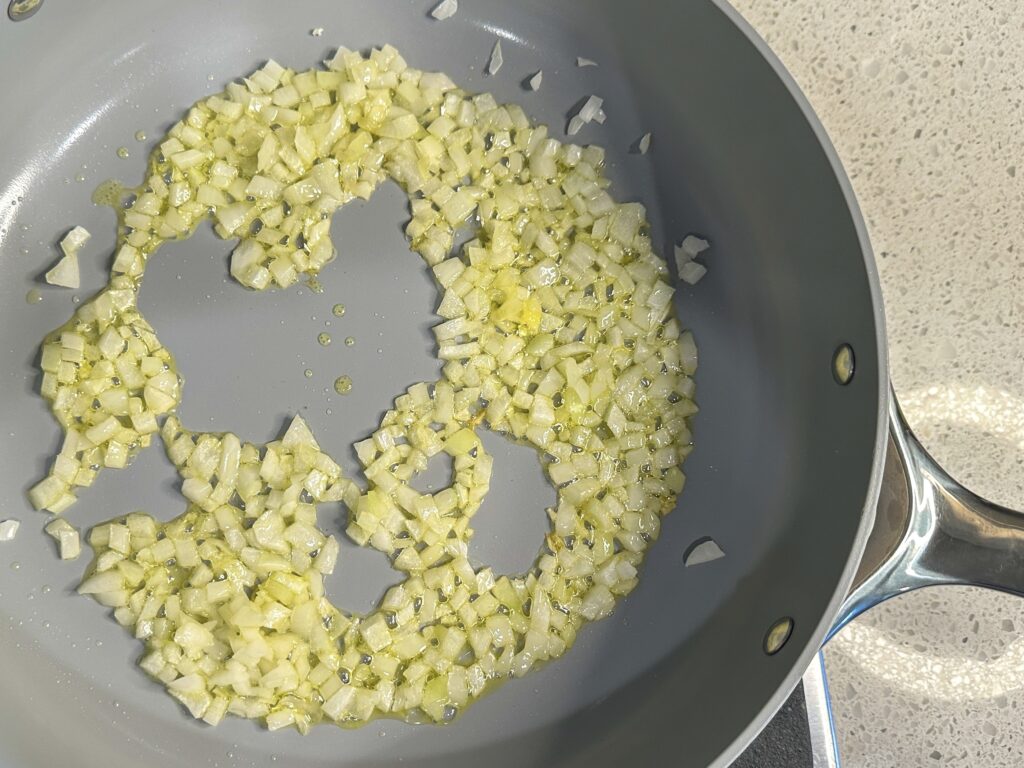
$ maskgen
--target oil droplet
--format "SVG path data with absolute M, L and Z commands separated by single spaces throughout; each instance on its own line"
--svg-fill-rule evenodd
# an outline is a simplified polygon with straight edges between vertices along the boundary
M 121 146 L 116 151 L 117 156 L 122 159 L 127 159 L 129 156 L 129 151 L 127 147 Z
M 343 395 L 348 394 L 352 389 L 352 381 L 350 377 L 346 375 L 342 375 L 335 380 L 334 387 L 336 392 Z
M 333 306 L 332 312 L 336 317 L 340 317 L 344 315 L 346 311 L 346 308 L 344 304 L 338 303 Z
M 317 337 L 318 342 L 322 346 L 327 346 L 331 344 L 332 339 L 329 333 L 321 332 Z
M 138 130 L 134 135 L 135 139 L 140 142 L 145 141 L 147 137 L 143 130 Z
M 80 173 L 75 176 L 76 183 L 77 182 L 81 183 L 86 181 L 86 177 L 84 173 Z
M 304 376 L 307 378 L 311 378 L 313 376 L 313 372 L 312 370 L 307 368 L 304 372 Z
M 46 584 L 44 584 L 41 588 L 41 593 L 46 594 L 50 593 L 52 589 L 50 585 Z
M 378 348 L 377 351 L 378 355 L 383 354 L 383 350 L 382 348 Z
M 320 281 L 314 276 L 310 276 L 305 283 L 312 293 L 317 294 L 321 294 L 324 292 L 324 288 Z
M 26 303 L 31 304 L 35 304 L 40 302 L 44 299 L 41 293 L 38 289 L 34 288 L 27 292 L 25 299 Z
M 47 630 L 51 628 L 51 623 L 48 621 L 44 621 L 42 625 L 44 629 L 46 629 Z
M 326 415 L 331 416 L 333 413 L 332 409 L 328 408 L 326 410 Z
M 353 336 L 349 336 L 345 338 L 344 343 L 348 346 L 354 346 L 356 342 L 356 340 Z
M 10 564 L 10 569 L 14 571 L 15 571 L 19 570 L 21 566 L 20 562 L 15 561 Z

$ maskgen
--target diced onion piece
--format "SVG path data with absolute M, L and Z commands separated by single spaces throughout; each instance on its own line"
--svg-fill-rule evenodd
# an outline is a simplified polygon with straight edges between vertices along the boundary
M 651 146 L 652 134 L 649 132 L 644 134 L 639 140 L 637 144 L 638 151 L 642 155 L 646 155 Z
M 588 58 L 582 57 L 577 57 L 576 62 L 577 67 L 581 68 L 588 67 L 596 67 L 598 63 Z
M 576 134 L 585 125 L 593 121 L 600 116 L 600 122 L 604 122 L 602 107 L 603 99 L 595 95 L 591 95 L 587 99 L 581 106 L 577 113 L 570 118 L 566 133 L 571 136 Z
M 697 349 L 692 332 L 686 330 L 679 338 L 679 348 L 680 360 L 682 369 L 687 375 L 691 375 L 696 372 L 698 361 L 698 354 Z
M 81 554 L 80 533 L 65 520 L 59 518 L 52 521 L 45 526 L 45 531 L 57 541 L 60 558 L 64 560 L 76 559 Z
M 17 520 L 11 519 L 0 521 L 0 542 L 6 542 L 11 541 L 15 538 L 21 523 Z
M 677 270 L 681 271 L 684 265 L 693 260 L 693 256 L 689 255 L 682 247 L 680 243 L 673 246 L 674 250 L 674 254 Z
M 614 606 L 614 597 L 606 586 L 598 584 L 591 588 L 584 596 L 580 608 L 580 613 L 589 620 L 597 620 L 610 614 Z
M 691 234 L 686 236 L 680 244 L 681 250 L 692 259 L 711 247 L 709 241 L 696 235 Z
M 458 10 L 458 0 L 442 0 L 431 12 L 431 16 L 437 20 L 444 20 L 450 18 L 456 14 Z
M 538 91 L 542 85 L 543 77 L 543 70 L 538 70 L 528 81 L 529 86 L 532 91 Z
M 80 274 L 77 256 L 74 252 L 63 256 L 53 268 L 46 272 L 45 279 L 49 284 L 69 288 L 76 289 L 80 287 Z
M 578 113 L 581 119 L 587 123 L 592 122 L 602 107 L 603 99 L 592 94 L 581 107 Z
M 502 66 L 503 64 L 503 56 L 500 39 L 494 43 L 487 66 L 487 72 L 492 76 L 496 75 Z
M 724 552 L 714 539 L 707 538 L 698 542 L 688 550 L 685 556 L 684 565 L 688 567 L 702 564 L 716 560 L 725 556 Z
M 84 228 L 80 226 L 74 226 L 62 239 L 59 244 L 62 251 L 66 256 L 77 254 L 90 237 L 90 233 Z
M 679 275 L 680 279 L 693 286 L 703 278 L 707 271 L 706 267 L 695 261 L 688 261 L 679 268 Z

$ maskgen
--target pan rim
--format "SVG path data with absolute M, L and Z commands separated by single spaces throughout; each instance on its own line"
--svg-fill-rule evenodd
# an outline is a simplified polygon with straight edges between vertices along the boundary
M 709 1 L 743 34 L 784 86 L 810 128 L 826 158 L 848 209 L 862 256 L 871 299 L 877 355 L 877 411 L 872 465 L 859 525 L 841 575 L 822 617 L 814 629 L 789 672 L 767 702 L 744 729 L 708 767 L 728 768 L 752 742 L 781 708 L 821 649 L 832 628 L 851 587 L 875 520 L 876 505 L 881 489 L 887 444 L 889 407 L 892 396 L 889 377 L 888 351 L 884 307 L 877 265 L 870 242 L 866 224 L 851 183 L 837 151 L 819 117 L 793 76 L 767 43 L 746 19 L 726 0 Z

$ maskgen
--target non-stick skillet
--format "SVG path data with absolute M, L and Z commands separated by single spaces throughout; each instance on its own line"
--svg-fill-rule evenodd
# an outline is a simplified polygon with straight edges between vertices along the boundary
M 932 462 L 901 423 L 889 391 L 881 301 L 870 249 L 850 187 L 820 125 L 780 64 L 728 5 L 710 0 L 563 3 L 466 0 L 453 20 L 432 22 L 430 0 L 192 0 L 136 2 L 47 0 L 30 19 L 0 22 L 0 389 L 0 516 L 24 523 L 17 540 L 0 548 L 0 766 L 473 766 L 726 765 L 772 715 L 829 634 L 855 613 L 896 592 L 933 583 L 979 583 L 1002 589 L 1024 590 L 1018 519 L 959 488 Z M 607 146 L 617 197 L 646 203 L 661 251 L 692 230 L 713 240 L 708 278 L 678 292 L 679 312 L 701 345 L 695 451 L 686 464 L 688 485 L 645 565 L 640 588 L 608 619 L 588 628 L 567 658 L 504 688 L 443 729 L 382 720 L 358 731 L 270 732 L 233 718 L 215 729 L 196 724 L 132 663 L 141 648 L 94 603 L 73 596 L 84 562 L 59 563 L 24 497 L 57 444 L 58 432 L 35 390 L 38 341 L 74 311 L 69 293 L 43 287 L 44 301 L 29 306 L 24 297 L 53 258 L 55 238 L 76 223 L 95 233 L 82 258 L 83 299 L 103 284 L 114 233 L 114 213 L 89 201 L 96 184 L 113 177 L 135 185 L 142 177 L 149 144 L 186 106 L 271 57 L 292 67 L 311 67 L 338 45 L 362 49 L 389 42 L 415 66 L 446 71 L 464 85 L 519 104 L 560 132 L 570 109 L 592 92 L 604 97 L 608 120 L 578 137 Z M 141 303 L 190 385 L 181 411 L 189 421 L 267 441 L 279 434 L 287 416 L 301 411 L 331 453 L 348 462 L 350 444 L 370 431 L 395 395 L 438 370 L 427 329 L 433 322 L 434 288 L 400 231 L 407 214 L 402 194 L 386 185 L 368 203 L 345 206 L 332 225 L 341 256 L 321 275 L 325 292 L 253 294 L 226 280 L 226 245 L 207 230 L 162 251 L 149 270 Z M 542 510 L 552 498 L 532 454 L 498 440 L 489 445 L 498 469 L 475 539 L 480 559 L 507 571 L 525 568 L 545 528 Z M 103 478 L 69 514 L 83 527 L 142 506 L 164 519 L 181 511 L 173 471 L 157 450 L 149 450 L 128 471 Z M 365 609 L 396 576 L 382 558 L 350 545 L 329 588 L 339 604 Z M 344 354 L 328 355 L 315 342 L 338 301 L 349 309 L 334 331 L 358 339 Z M 702 537 L 713 537 L 727 556 L 699 567 L 684 568 L 684 552 Z M 482 75 L 495 38 L 502 39 L 505 63 L 497 78 Z M 328 384 L 345 371 L 356 384 L 345 400 L 333 395 Z M 630 147 L 648 130 L 656 139 L 649 156 L 632 155 Z M 544 88 L 529 93 L 521 82 L 543 67 Z M 596 60 L 599 67 L 576 68 L 577 55 Z

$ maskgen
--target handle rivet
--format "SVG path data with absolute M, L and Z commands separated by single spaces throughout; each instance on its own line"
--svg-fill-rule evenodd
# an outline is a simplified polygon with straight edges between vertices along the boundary
M 852 346 L 846 343 L 838 347 L 833 355 L 832 362 L 832 371 L 835 381 L 841 385 L 848 385 L 853 378 L 855 371 L 855 358 Z
M 793 618 L 783 617 L 771 625 L 765 636 L 763 646 L 764 652 L 768 655 L 773 655 L 781 651 L 792 635 L 794 624 Z
M 8 16 L 13 21 L 22 21 L 32 16 L 39 10 L 43 3 L 43 0 L 11 0 L 8 6 Z

